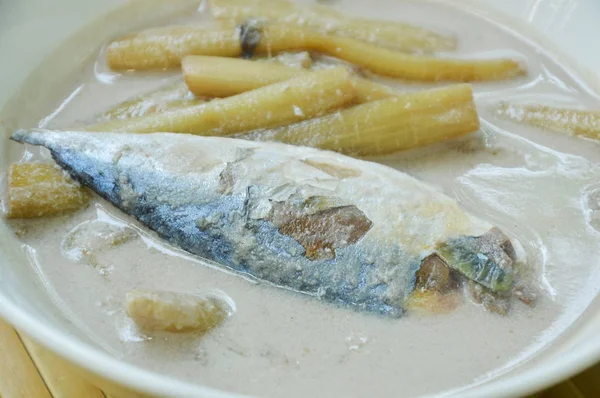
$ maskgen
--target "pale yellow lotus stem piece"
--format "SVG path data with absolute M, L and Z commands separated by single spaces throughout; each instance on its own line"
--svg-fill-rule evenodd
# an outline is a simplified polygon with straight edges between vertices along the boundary
M 594 139 L 600 139 L 600 111 L 570 109 L 541 105 L 531 104 L 525 105 L 521 104 L 501 103 L 497 109 L 497 114 L 502 117 L 507 119 L 545 129 L 551 130 L 562 133 L 583 136 Z
M 277 64 L 260 63 L 242 59 L 205 56 L 186 56 L 182 62 L 182 68 L 186 83 L 192 93 L 198 96 L 217 97 L 225 97 L 238 94 L 299 76 L 304 76 L 315 72 L 302 69 L 291 68 Z M 359 77 L 353 77 L 357 93 L 357 102 L 361 103 L 401 94 L 387 86 Z
M 113 70 L 149 70 L 166 69 L 179 67 L 183 56 L 191 54 L 198 54 L 231 57 L 239 56 L 241 52 L 239 29 L 229 28 L 210 29 L 193 26 L 171 26 L 159 28 L 149 29 L 122 37 L 110 43 L 107 48 L 107 63 Z
M 170 292 L 133 291 L 126 294 L 125 312 L 141 329 L 150 331 L 189 332 L 193 331 L 206 332 L 222 323 L 230 315 L 231 310 L 223 300 L 215 297 L 199 297 L 194 295 Z
M 354 64 L 377 74 L 400 79 L 431 82 L 438 81 L 450 81 L 465 82 L 502 80 L 516 77 L 526 74 L 526 70 L 520 62 L 512 59 L 485 59 L 477 60 L 444 58 L 406 54 L 346 37 L 324 35 L 312 30 L 277 24 L 265 24 L 262 28 L 262 38 L 256 49 L 257 53 L 276 53 L 300 48 L 325 54 Z
M 7 218 L 30 218 L 56 215 L 82 208 L 88 204 L 90 195 L 55 164 L 37 163 L 21 163 L 11 165 L 8 172 L 6 197 L 7 201 Z
M 233 19 L 239 23 L 252 19 L 259 19 L 283 22 L 300 27 L 307 27 L 329 33 L 361 40 L 407 52 L 423 53 L 452 50 L 456 48 L 456 39 L 421 27 L 411 25 L 406 23 L 356 18 L 351 18 L 326 6 L 316 5 L 297 4 L 284 0 L 209 0 L 211 15 L 220 18 Z
M 480 125 L 470 86 L 463 84 L 405 94 L 363 104 L 321 117 L 271 130 L 256 131 L 238 137 L 258 141 L 275 141 L 332 150 L 351 155 L 366 156 L 382 155 L 426 145 L 459 137 L 478 130 Z
M 219 97 L 227 97 L 239 94 L 300 76 L 308 76 L 312 72 L 301 69 L 291 68 L 274 63 L 268 63 L 258 62 L 236 58 L 230 58 L 206 56 L 186 56 L 182 62 L 182 69 L 186 84 L 190 91 L 198 96 Z
M 319 71 L 263 87 L 234 96 L 199 105 L 147 116 L 123 120 L 116 120 L 87 127 L 91 131 L 115 131 L 135 133 L 168 132 L 223 136 L 264 128 L 272 128 L 308 119 L 331 112 L 348 104 L 355 99 L 356 93 L 350 73 L 342 67 Z

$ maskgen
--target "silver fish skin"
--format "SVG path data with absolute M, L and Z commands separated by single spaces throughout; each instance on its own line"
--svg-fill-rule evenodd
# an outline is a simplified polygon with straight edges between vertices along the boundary
M 164 133 L 144 134 L 101 133 L 37 130 L 21 130 L 13 133 L 12 140 L 48 148 L 56 162 L 75 179 L 158 234 L 162 238 L 186 251 L 283 288 L 311 295 L 323 300 L 364 311 L 398 317 L 404 312 L 404 304 L 415 285 L 415 275 L 423 258 L 430 253 L 438 242 L 460 235 L 478 235 L 488 230 L 490 225 L 463 212 L 451 198 L 405 174 L 384 166 L 321 150 L 274 143 L 258 143 L 233 139 Z

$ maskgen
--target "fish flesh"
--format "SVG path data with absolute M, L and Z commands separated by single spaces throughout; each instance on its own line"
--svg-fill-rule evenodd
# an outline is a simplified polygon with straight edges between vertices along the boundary
M 514 251 L 509 239 L 493 226 L 463 211 L 453 199 L 408 175 L 388 167 L 322 150 L 275 143 L 255 142 L 226 138 L 160 133 L 142 135 L 101 132 L 55 131 L 35 129 L 15 131 L 11 140 L 48 147 L 54 160 L 76 180 L 157 233 L 162 238 L 186 251 L 271 284 L 359 310 L 398 317 L 405 313 L 407 299 L 415 289 L 445 289 L 456 284 L 448 282 L 458 277 L 476 284 L 491 294 L 510 294 L 517 276 Z M 443 285 L 431 282 L 435 275 L 445 275 Z

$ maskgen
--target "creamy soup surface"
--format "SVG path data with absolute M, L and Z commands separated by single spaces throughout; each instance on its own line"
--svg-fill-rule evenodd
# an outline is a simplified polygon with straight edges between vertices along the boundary
M 119 359 L 165 375 L 229 391 L 259 396 L 318 397 L 412 396 L 453 391 L 486 381 L 534 357 L 572 324 L 597 293 L 600 277 L 596 264 L 600 261 L 599 214 L 600 147 L 594 141 L 530 127 L 496 117 L 492 107 L 500 101 L 530 102 L 577 108 L 599 108 L 598 97 L 554 57 L 511 29 L 460 8 L 437 3 L 382 0 L 370 2 L 343 0 L 326 3 L 350 15 L 404 21 L 456 35 L 460 46 L 453 56 L 482 58 L 506 56 L 526 61 L 529 75 L 506 81 L 474 84 L 475 97 L 482 123 L 481 131 L 460 140 L 370 160 L 396 168 L 434 186 L 455 199 L 467 211 L 501 228 L 522 247 L 539 296 L 533 308 L 516 301 L 506 317 L 491 313 L 467 298 L 454 312 L 437 315 L 407 314 L 398 320 L 357 312 L 253 281 L 167 245 L 141 225 L 98 197 L 84 210 L 54 218 L 10 221 L 28 254 L 63 313 L 89 337 Z M 98 42 L 97 58 L 88 60 L 63 83 L 72 93 L 66 97 L 48 92 L 47 117 L 37 121 L 31 116 L 29 127 L 65 129 L 84 125 L 117 103 L 152 90 L 179 78 L 177 73 L 117 73 L 109 70 Z M 174 291 L 201 295 L 210 292 L 228 295 L 235 304 L 235 313 L 220 326 L 207 334 L 144 333 L 124 314 L 124 295 L 133 289 Z M 132 238 L 113 248 L 99 252 L 92 261 L 79 254 L 77 245 L 65 243 L 74 230 L 90 220 L 132 230 Z M 11 155 L 18 160 L 50 159 L 47 150 L 14 144 Z M 206 23 L 209 18 L 203 10 L 163 24 L 186 22 Z M 433 86 L 376 79 L 404 91 Z

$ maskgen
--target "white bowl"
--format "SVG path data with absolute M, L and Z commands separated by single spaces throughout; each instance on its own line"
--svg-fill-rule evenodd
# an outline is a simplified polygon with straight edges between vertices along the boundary
M 72 68 L 64 68 L 64 64 L 75 67 L 82 59 L 95 53 L 100 44 L 120 31 L 135 28 L 136 24 L 194 8 L 199 0 L 140 0 L 155 3 L 154 7 L 143 7 L 152 15 L 138 15 L 139 21 L 125 20 L 120 16 L 132 13 L 113 12 L 117 7 L 134 7 L 125 0 L 84 1 L 80 0 L 6 0 L 0 3 L 0 110 L 10 115 L 10 106 L 27 106 L 29 115 L 35 117 L 45 90 L 58 90 L 58 84 Z M 18 242 L 6 225 L 0 222 L 0 314 L 20 330 L 69 361 L 84 369 L 97 380 L 107 379 L 140 392 L 164 396 L 232 397 L 236 395 L 177 380 L 147 371 L 120 361 L 92 343 L 66 320 L 54 305 L 25 255 L 20 251 Z M 503 1 L 481 0 L 464 3 L 487 17 L 502 21 L 548 48 L 555 54 L 562 54 L 593 86 L 599 77 L 592 70 L 600 71 L 600 51 L 595 51 L 598 31 L 597 20 L 600 15 L 600 2 L 593 0 L 507 0 Z M 500 397 L 521 396 L 554 384 L 573 375 L 600 360 L 600 303 L 597 297 L 585 313 L 568 332 L 532 360 L 498 377 L 471 386 L 452 395 L 464 397 Z M 27 127 L 31 120 L 0 120 L 0 129 L 5 136 L 0 141 L 1 160 L 5 170 L 9 160 L 7 154 L 7 136 L 14 125 Z M 90 26 L 100 24 L 107 37 L 98 36 Z M 44 71 L 37 67 L 50 54 L 54 54 L 56 61 L 44 62 Z

